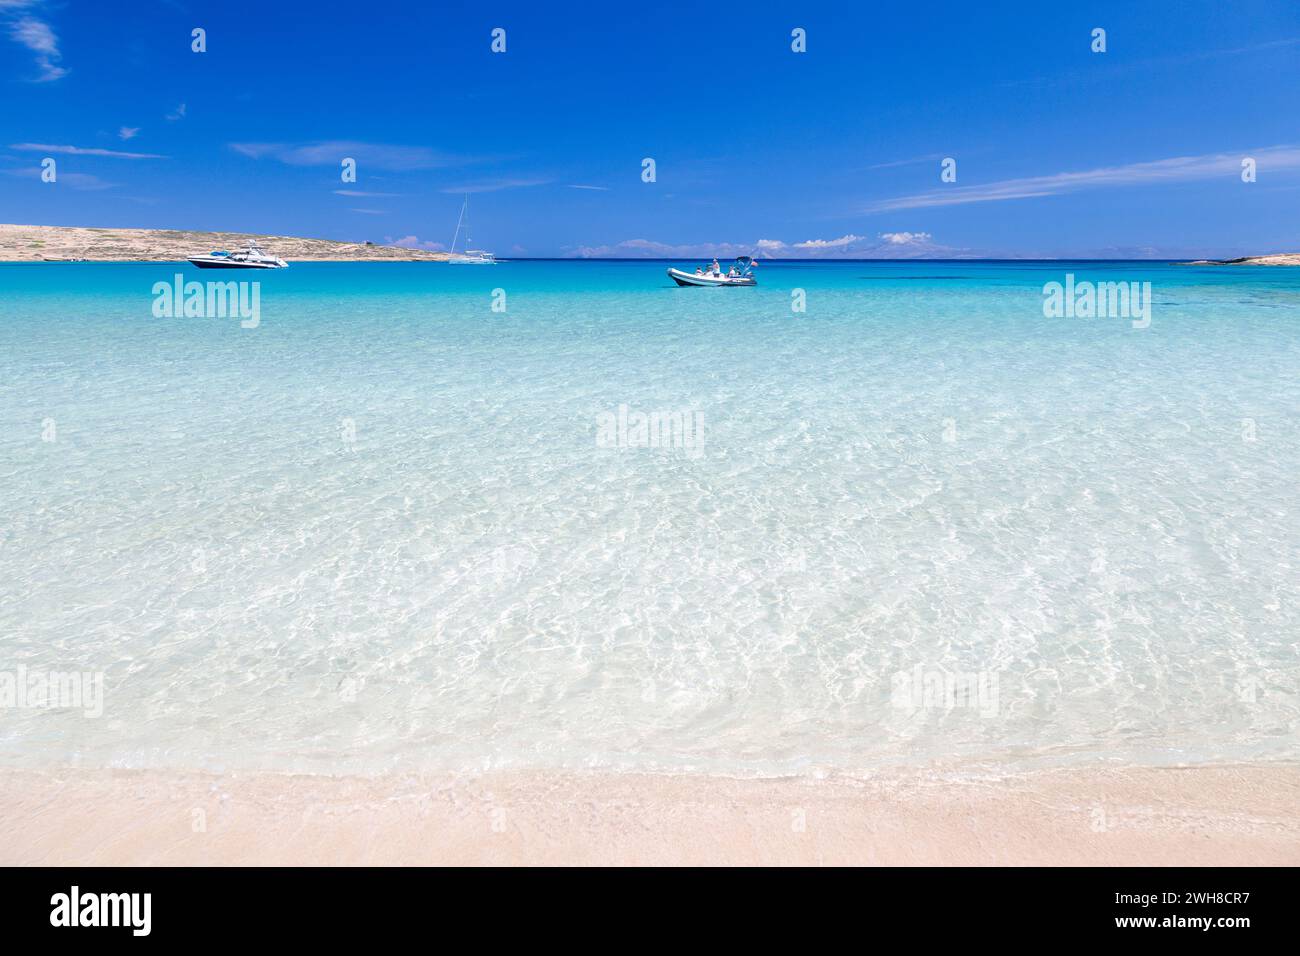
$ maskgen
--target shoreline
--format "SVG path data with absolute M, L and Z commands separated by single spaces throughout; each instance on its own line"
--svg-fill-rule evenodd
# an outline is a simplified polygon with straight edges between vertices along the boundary
M 530 771 L 338 777 L 293 774 L 130 770 L 0 770 L 0 865 L 1164 865 L 1300 865 L 1300 765 L 1287 763 L 1158 768 L 1069 769 L 945 776 L 928 771 L 895 771 L 869 776 L 745 778 L 695 774 Z
M 1256 256 L 1251 256 L 1226 259 L 1202 259 L 1185 262 L 1186 265 L 1201 266 L 1255 265 L 1262 266 L 1295 266 L 1300 265 L 1300 253 L 1281 253 Z
M 191 256 L 217 248 L 239 249 L 255 241 L 269 252 L 289 261 L 307 262 L 318 261 L 360 262 L 365 261 L 444 262 L 452 257 L 445 252 L 363 242 L 347 242 L 276 235 L 188 230 L 124 229 L 0 224 L 0 262 L 184 262 Z
M 446 261 L 453 257 L 447 252 L 365 242 L 349 242 L 278 235 L 192 230 L 115 228 L 0 224 L 0 263 L 63 262 L 183 262 L 193 255 L 218 247 L 241 248 L 251 240 L 267 246 L 267 250 L 291 262 L 357 262 L 388 261 L 397 262 Z M 1171 262 L 1188 266 L 1235 265 L 1287 266 L 1300 265 L 1300 253 L 1279 253 L 1223 259 L 1171 260 L 1098 260 L 1094 261 Z M 1037 260 L 960 257 L 953 259 L 912 258 L 863 260 L 810 257 L 791 259 L 776 257 L 775 261 L 802 262 L 869 261 L 907 262 L 944 261 L 969 263 L 1035 261 L 1070 262 L 1094 260 L 1059 259 Z M 629 259 L 576 257 L 570 261 L 641 261 L 640 257 Z M 672 258 L 646 257 L 645 261 L 678 261 Z

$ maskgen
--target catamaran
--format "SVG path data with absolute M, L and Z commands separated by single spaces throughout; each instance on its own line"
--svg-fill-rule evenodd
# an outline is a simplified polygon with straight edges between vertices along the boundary
M 736 259 L 734 264 L 725 275 L 714 259 L 713 265 L 705 269 L 697 269 L 694 274 L 673 268 L 667 269 L 667 274 L 680 286 L 755 286 L 758 282 L 753 274 L 754 262 L 750 256 L 741 256 Z
M 288 263 L 284 260 L 263 252 L 255 241 L 250 241 L 245 249 L 236 252 L 214 251 L 206 255 L 198 255 L 187 258 L 189 262 L 200 268 L 222 268 L 229 269 L 236 268 L 267 269 L 288 268 Z
M 466 194 L 450 250 L 451 258 L 447 261 L 452 264 L 466 264 L 485 265 L 498 263 L 492 253 L 480 250 L 466 249 L 460 254 L 456 254 L 456 247 L 463 224 L 466 235 L 466 245 L 471 242 L 468 218 L 468 194 Z

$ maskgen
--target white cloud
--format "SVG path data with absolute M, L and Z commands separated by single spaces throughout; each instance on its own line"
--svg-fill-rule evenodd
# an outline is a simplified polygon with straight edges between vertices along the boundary
M 836 239 L 826 240 L 817 239 L 796 243 L 794 247 L 807 250 L 820 250 L 846 247 L 864 239 L 851 233 Z
M 970 256 L 970 250 L 939 245 L 933 242 L 931 234 L 924 232 L 890 232 L 879 234 L 876 240 L 851 234 L 834 239 L 812 239 L 794 243 L 773 239 L 760 239 L 753 243 L 673 244 L 644 239 L 627 240 L 613 245 L 579 246 L 568 254 L 578 257 L 601 258 L 721 259 L 755 254 L 771 258 L 841 259 L 852 258 L 909 259 Z
M 874 239 L 852 235 L 826 241 L 816 240 L 795 245 L 808 257 L 822 258 L 901 259 L 962 256 L 968 251 L 935 244 L 930 233 L 917 231 L 880 232 Z
M 102 157 L 134 160 L 155 159 L 167 159 L 167 156 L 155 154 L 123 152 L 94 147 L 80 147 L 69 145 L 29 143 L 11 144 L 9 148 L 21 151 Z
M 443 251 L 447 248 L 442 243 L 430 241 L 421 241 L 416 235 L 409 235 L 395 240 L 391 237 L 385 237 L 385 242 L 393 246 L 412 249 L 420 249 L 434 251 Z
M 123 126 L 119 130 L 119 138 L 125 141 L 134 138 L 139 132 L 140 128 L 135 128 Z
M 180 103 L 174 111 L 165 116 L 165 120 L 172 122 L 178 121 L 186 117 L 187 109 L 187 105 L 184 103 Z
M 48 23 L 30 16 L 23 16 L 10 24 L 10 37 L 16 42 L 26 47 L 36 55 L 36 64 L 40 72 L 33 82 L 48 82 L 57 80 L 67 75 L 69 71 L 58 64 L 62 57 L 58 47 L 58 38 Z M 31 8 L 31 3 L 7 2 L 0 6 L 0 10 L 15 10 Z
M 375 192 L 354 190 L 342 189 L 337 189 L 332 191 L 337 195 L 349 197 L 383 198 L 394 197 L 398 196 L 399 194 L 384 192 Z
M 608 191 L 609 187 L 593 185 L 577 184 L 568 184 L 567 188 L 598 191 Z
M 878 238 L 882 239 L 891 244 L 898 245 L 908 245 L 931 242 L 931 234 L 924 232 L 887 232 L 878 234 Z
M 956 186 L 870 203 L 862 211 L 871 213 L 1049 196 L 1089 189 L 1143 185 L 1155 185 L 1240 176 L 1242 158 L 1249 157 L 1256 159 L 1260 171 L 1300 168 L 1300 146 L 1273 146 L 1256 150 L 1174 158 L 1088 170 L 1006 180 L 971 186 Z
M 673 245 L 644 239 L 631 239 L 613 245 L 591 246 L 580 246 L 573 250 L 571 255 L 582 258 L 696 258 L 731 257 L 750 254 L 753 246 L 730 243 Z

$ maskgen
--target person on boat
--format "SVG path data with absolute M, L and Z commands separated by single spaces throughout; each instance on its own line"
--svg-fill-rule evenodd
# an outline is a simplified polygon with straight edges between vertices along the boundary
M 721 276 L 721 271 L 720 266 L 718 260 L 715 258 L 712 263 L 711 271 L 714 276 Z
M 703 276 L 704 274 L 703 269 L 698 266 L 694 273 L 698 276 Z
M 738 276 L 737 268 L 733 265 L 729 270 L 728 277 L 734 278 Z

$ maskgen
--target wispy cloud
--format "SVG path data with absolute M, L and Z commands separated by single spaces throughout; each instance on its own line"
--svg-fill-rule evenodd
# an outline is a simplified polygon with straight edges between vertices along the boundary
M 141 128 L 135 128 L 124 126 L 119 128 L 119 138 L 125 141 L 134 138 L 139 132 Z
M 187 111 L 187 107 L 186 103 L 180 103 L 173 112 L 166 114 L 165 119 L 170 122 L 175 122 L 185 118 Z
M 100 190 L 112 188 L 119 184 L 105 181 L 94 175 L 81 173 L 59 171 L 54 186 L 63 185 L 80 190 Z M 7 175 L 36 179 L 40 178 L 42 170 L 34 168 L 9 169 L 2 171 Z
M 584 190 L 603 191 L 608 191 L 609 187 L 593 185 L 577 184 L 567 184 L 567 188 Z
M 293 166 L 338 166 L 344 158 L 354 158 L 363 170 L 367 167 L 389 171 L 405 171 L 461 165 L 470 160 L 424 147 L 337 140 L 295 144 L 277 143 L 230 143 L 230 148 L 244 156 L 255 159 L 270 158 Z
M 384 210 L 373 209 L 367 208 L 351 208 L 350 212 L 369 215 L 386 215 L 388 211 Z
M 48 23 L 33 16 L 20 16 L 8 24 L 10 38 L 35 54 L 36 65 L 39 72 L 32 82 L 51 82 L 66 76 L 69 71 L 58 64 L 62 57 L 57 36 Z M 0 15 L 34 8 L 38 4 L 21 0 L 8 0 L 0 3 Z
M 82 147 L 67 145 L 28 143 L 11 144 L 9 148 L 21 151 L 100 157 L 135 160 L 162 159 L 170 158 L 164 155 L 141 153 L 123 152 L 94 147 Z
M 1070 82 L 1095 77 L 1099 70 L 1113 76 L 1121 75 L 1132 72 L 1184 65 L 1200 61 L 1251 54 L 1258 55 L 1274 50 L 1284 50 L 1300 44 L 1300 37 L 1286 37 L 1260 43 L 1237 47 L 1213 49 L 1124 61 L 1120 60 L 1109 60 L 1103 63 L 1090 63 L 1087 71 L 1071 70 L 1051 77 L 1037 76 L 1028 76 L 1009 81 L 1003 86 L 1041 86 L 1046 83 Z
M 926 162 L 936 162 L 943 158 L 943 154 L 936 153 L 921 156 L 870 165 L 865 168 L 869 170 L 873 170 L 899 167 L 918 164 Z
M 398 196 L 400 194 L 384 192 L 376 192 L 342 189 L 336 189 L 332 192 L 337 195 L 349 197 L 385 198 Z
M 444 188 L 441 192 L 449 194 L 480 193 L 497 191 L 506 189 L 530 187 L 548 184 L 554 180 L 543 178 L 502 178 L 491 180 L 486 180 Z
M 868 214 L 902 210 L 1041 197 L 1092 189 L 1177 183 L 1240 175 L 1242 159 L 1249 156 L 1256 159 L 1260 172 L 1300 168 L 1300 146 L 1274 146 L 1258 150 L 1174 158 L 1087 170 L 1005 180 L 970 186 L 955 186 L 869 203 L 861 210 Z

